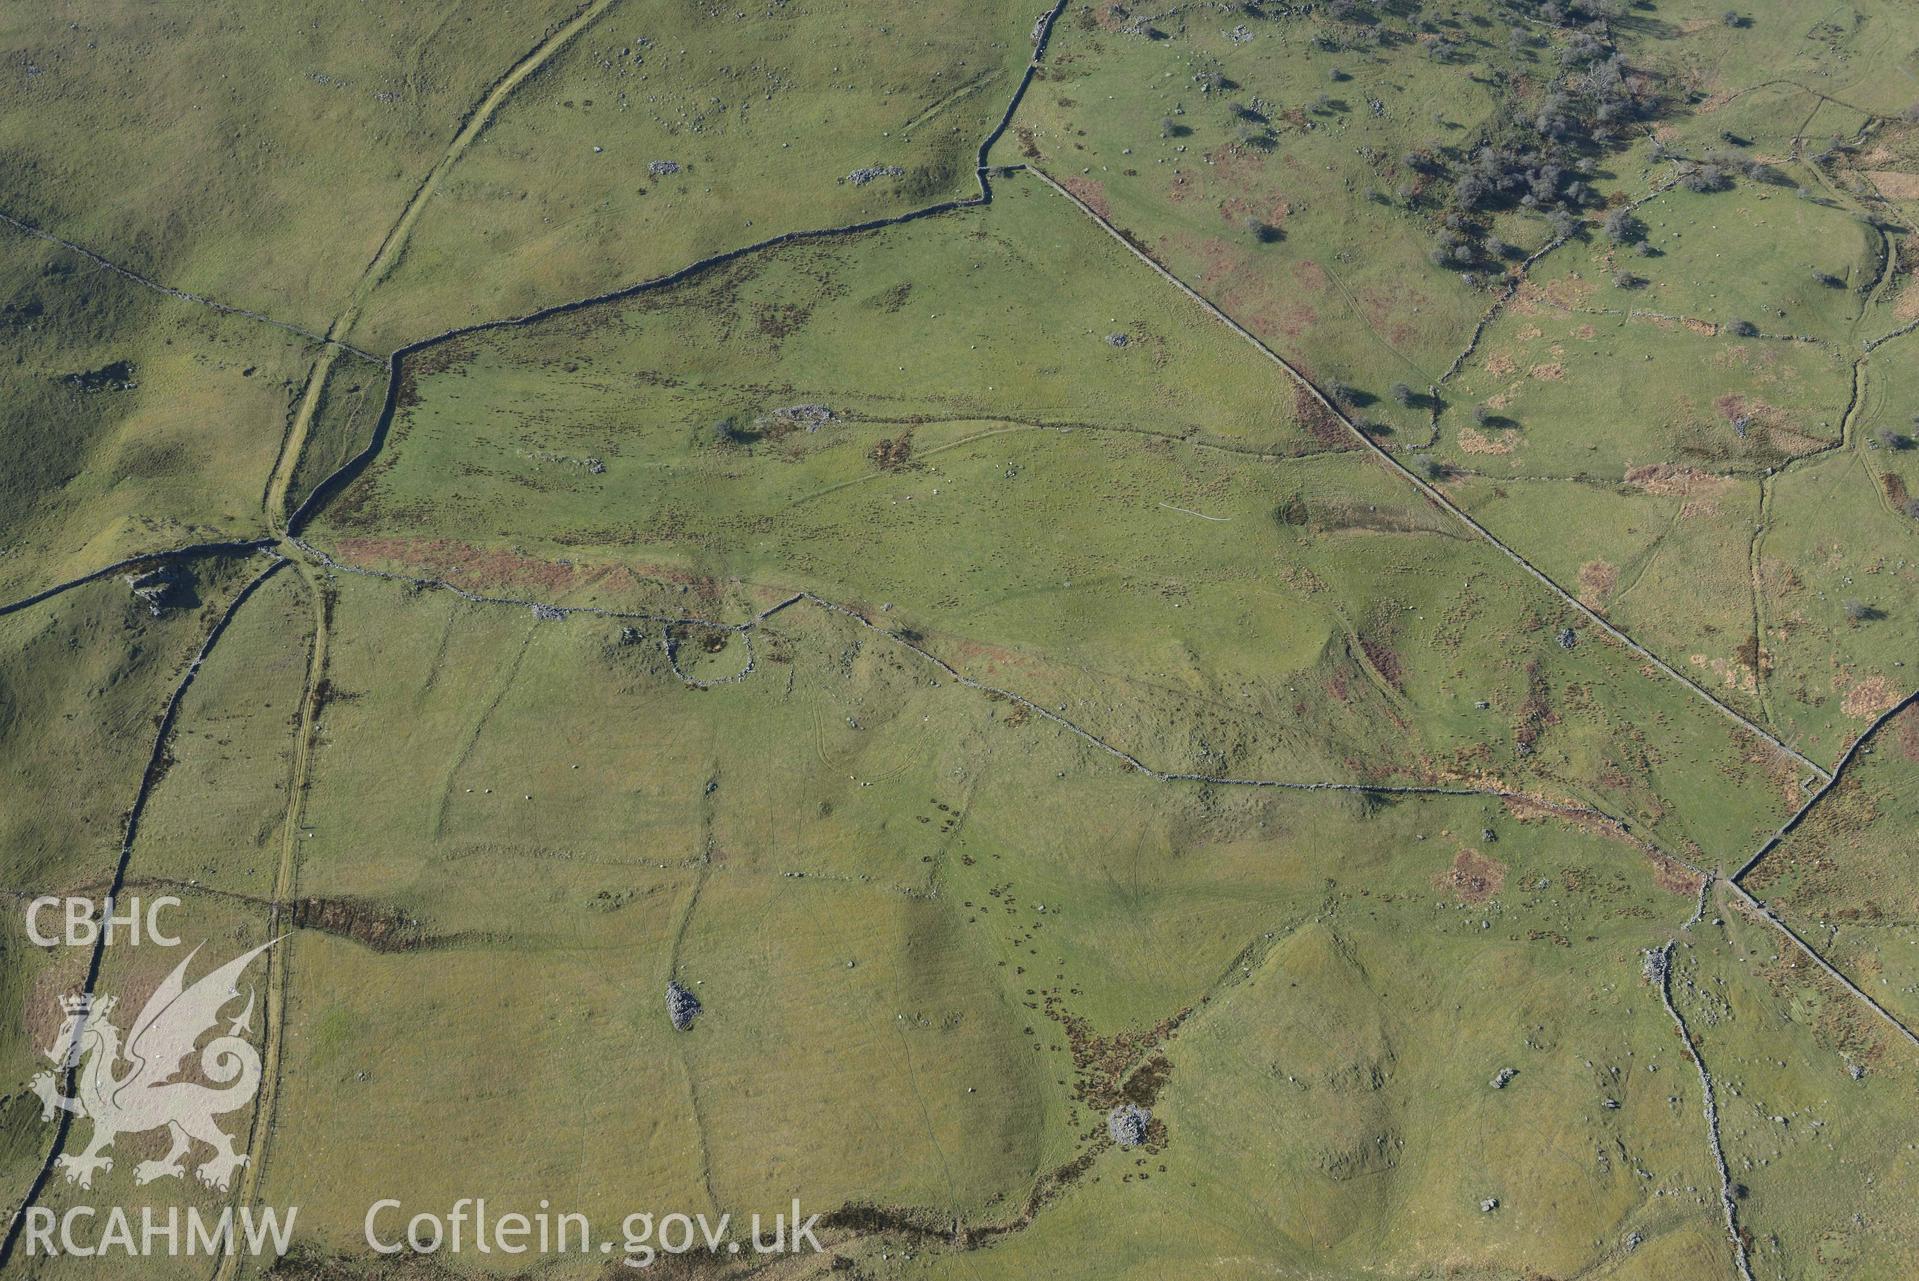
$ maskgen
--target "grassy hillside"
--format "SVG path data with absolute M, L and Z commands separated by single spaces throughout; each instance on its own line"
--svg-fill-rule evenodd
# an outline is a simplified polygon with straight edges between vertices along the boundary
M 0 876 L 13 911 L 40 893 L 171 893 L 206 959 L 278 939 L 242 985 L 264 1085 L 226 1124 L 250 1157 L 231 1190 L 149 1178 L 165 1132 L 123 1133 L 90 1190 L 66 1181 L 32 1089 L 76 989 L 137 1009 L 180 953 L 0 946 L 0 1202 L 141 1207 L 299 1206 L 294 1256 L 220 1269 L 213 1281 L 601 1280 L 630 1272 L 618 1254 L 374 1256 L 364 1237 L 369 1204 L 584 1212 L 607 1242 L 625 1214 L 821 1212 L 825 1252 L 771 1264 L 723 1253 L 660 1265 L 676 1278 L 1189 1277 L 1900 1281 L 1913 1254 L 1915 719 L 1919 584 L 1919 22 L 1896 0 L 1708 5 L 1695 0 L 1363 0 L 1218 6 L 583 3 L 312 6 L 48 7 L 0 16 Z M 110 1260 L 13 1256 L 6 1267 L 50 1280 L 121 1274 Z M 203 1258 L 123 1269 L 205 1281 Z
M 460 0 L 425 15 L 409 4 L 151 7 L 56 4 L 10 8 L 0 23 L 11 66 L 0 82 L 0 210 L 71 239 L 153 279 L 324 331 L 416 186 L 489 84 L 576 7 L 568 0 L 521 4 Z
M 311 343 L 273 327 L 160 295 L 63 249 L 0 227 L 0 332 L 7 334 L 10 357 L 0 375 L 0 598 L 9 601 L 142 552 L 257 537 L 265 531 L 259 497 L 284 432 L 288 410 L 313 354 Z

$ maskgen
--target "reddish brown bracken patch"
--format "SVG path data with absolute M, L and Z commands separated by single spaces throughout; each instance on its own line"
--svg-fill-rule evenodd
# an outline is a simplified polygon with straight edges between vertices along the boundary
M 642 590 L 650 581 L 690 586 L 707 599 L 715 590 L 713 581 L 673 566 L 646 563 L 618 564 L 564 562 L 536 557 L 504 548 L 484 548 L 460 540 L 363 537 L 341 538 L 331 552 L 344 563 L 394 569 L 413 576 L 436 578 L 471 590 L 510 593 L 548 601 L 560 600 L 575 590 L 590 587 L 602 592 Z
M 1895 508 L 1903 510 L 1907 504 L 1909 495 L 1903 477 L 1896 473 L 1886 472 L 1881 478 L 1883 488 L 1887 499 Z
M 1617 586 L 1618 568 L 1603 560 L 1595 560 L 1581 565 L 1578 571 L 1579 601 L 1596 610 L 1602 609 Z
M 1068 177 L 1061 180 L 1061 185 L 1089 207 L 1103 220 L 1110 221 L 1111 209 L 1102 183 L 1086 177 Z
M 868 457 L 880 470 L 896 470 L 910 462 L 912 455 L 912 433 L 911 429 L 896 438 L 883 438 L 870 449 Z
M 1319 444 L 1330 447 L 1349 445 L 1351 440 L 1343 424 L 1310 392 L 1302 386 L 1295 390 L 1294 414 L 1308 435 Z
M 1697 872 L 1662 854 L 1649 852 L 1655 884 L 1667 892 L 1688 897 L 1697 895 L 1702 885 L 1703 877 Z
M 1908 760 L 1919 761 L 1919 707 L 1910 707 L 1892 721 L 1889 727 L 1894 730 L 1897 742 L 1902 753 Z
M 1884 675 L 1874 675 L 1846 687 L 1842 701 L 1842 709 L 1847 716 L 1859 719 L 1872 719 L 1883 713 L 1898 702 L 1901 696 L 1899 692 Z
M 1451 890 L 1465 903 L 1478 904 L 1491 900 L 1503 887 L 1506 871 L 1503 864 L 1470 848 L 1462 848 L 1455 857 L 1450 868 L 1435 878 L 1434 885 L 1443 890 Z
M 1402 670 L 1399 658 L 1389 643 L 1382 639 L 1362 635 L 1359 639 L 1360 646 L 1367 660 L 1384 680 L 1396 688 L 1402 686 Z

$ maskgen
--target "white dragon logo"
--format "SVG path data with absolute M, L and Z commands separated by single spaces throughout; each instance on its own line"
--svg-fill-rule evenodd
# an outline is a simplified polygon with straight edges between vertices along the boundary
M 68 1181 L 90 1189 L 95 1172 L 112 1170 L 112 1158 L 103 1154 L 117 1136 L 167 1127 L 172 1146 L 162 1159 L 139 1162 L 135 1169 L 136 1184 L 184 1175 L 183 1160 L 195 1140 L 213 1148 L 215 1154 L 195 1169 L 199 1181 L 216 1190 L 228 1190 L 234 1172 L 248 1161 L 213 1118 L 249 1105 L 262 1081 L 259 1051 L 246 1039 L 254 1004 L 251 992 L 244 1011 L 200 1051 L 200 1071 L 220 1089 L 193 1081 L 175 1080 L 203 1035 L 219 1023 L 221 1009 L 238 997 L 237 978 L 276 938 L 187 985 L 184 977 L 198 947 L 161 983 L 141 1010 L 125 1038 L 109 1019 L 116 998 L 83 996 L 60 999 L 65 1018 L 55 1043 L 44 1052 L 62 1076 L 78 1067 L 76 1096 L 61 1095 L 55 1071 L 41 1071 L 30 1084 L 43 1103 L 42 1121 L 53 1120 L 58 1109 L 94 1121 L 91 1140 L 83 1154 L 62 1154 L 56 1163 Z M 124 1059 L 126 1071 L 115 1074 Z

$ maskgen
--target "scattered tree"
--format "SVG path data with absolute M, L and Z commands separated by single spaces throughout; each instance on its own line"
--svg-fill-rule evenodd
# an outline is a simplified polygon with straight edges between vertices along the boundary
M 1631 210 L 1625 207 L 1619 207 L 1608 212 L 1603 221 L 1603 229 L 1609 239 L 1618 244 L 1626 244 L 1639 240 L 1644 229 Z
M 1260 244 L 1272 243 L 1283 238 L 1283 233 L 1277 228 L 1257 217 L 1250 215 L 1243 219 L 1243 225 L 1247 232 Z
M 1714 193 L 1726 190 L 1731 186 L 1731 181 L 1725 170 L 1717 164 L 1703 163 L 1692 166 L 1680 179 L 1680 183 L 1686 190 L 1700 194 Z

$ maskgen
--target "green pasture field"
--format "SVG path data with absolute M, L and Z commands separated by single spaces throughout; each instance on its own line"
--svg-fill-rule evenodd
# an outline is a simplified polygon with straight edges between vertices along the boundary
M 1918 1089 L 1911 1050 L 1853 998 L 1838 988 L 1770 927 L 1755 923 L 1734 903 L 1722 902 L 1720 922 L 1675 958 L 1675 994 L 1715 1080 L 1724 1147 L 1755 1278 L 1772 1281 L 1788 1278 L 1897 1278 L 1919 1244 L 1904 1210 L 1915 1170 L 1910 1118 Z
M 1533 561 L 1630 634 L 1677 665 L 1722 700 L 1761 720 L 1767 717 L 1767 705 L 1751 663 L 1751 641 L 1756 627 L 1750 557 L 1753 526 L 1759 518 L 1759 487 L 1756 481 L 1699 474 L 1653 476 L 1641 485 L 1550 479 L 1463 476 L 1447 483 L 1448 492 L 1501 536 L 1524 537 Z M 1675 598 L 1686 601 L 1683 611 L 1673 608 Z
M 1895 351 L 1868 355 L 1867 341 L 1885 334 L 1902 285 L 1895 265 L 1902 241 L 1868 229 L 1862 207 L 1837 195 L 1792 196 L 1790 187 L 1742 179 L 1732 191 L 1702 195 L 1674 189 L 1641 204 L 1629 242 L 1654 246 L 1645 257 L 1596 233 L 1550 253 L 1487 330 L 1458 377 L 1448 382 L 1434 452 L 1449 488 L 1469 510 L 1635 636 L 1813 755 L 1832 761 L 1902 683 L 1914 525 L 1904 509 L 1910 390 Z
M 1567 440 L 1524 428 L 1476 428 L 1462 422 L 1445 457 L 1460 460 L 1444 484 L 1465 507 L 1629 632 L 1819 760 L 1835 760 L 1872 718 L 1905 689 L 1915 620 L 1909 605 L 1919 565 L 1919 525 L 1907 511 L 1907 475 L 1919 476 L 1904 442 L 1909 380 L 1893 358 L 1877 358 L 1864 370 L 1861 406 L 1847 418 L 1846 439 L 1813 446 L 1814 453 L 1756 468 L 1674 449 L 1658 461 L 1580 473 L 1543 474 L 1529 465 L 1537 446 L 1552 445 L 1564 458 Z M 1658 377 L 1644 384 L 1649 394 L 1696 385 Z M 1592 394 L 1589 404 L 1612 405 L 1619 399 L 1611 391 Z M 1687 337 L 1707 353 L 1723 338 Z M 1511 405 L 1524 405 L 1532 386 L 1524 385 Z M 1548 414 L 1554 428 L 1568 417 Z M 1834 387 L 1842 403 L 1853 393 Z
M 0 847 L 5 853 L 5 882 L 10 889 L 38 894 L 104 888 L 122 846 L 122 815 L 133 803 L 157 735 L 159 719 L 192 658 L 243 582 L 266 567 L 264 558 L 199 559 L 192 565 L 192 582 L 176 589 L 175 605 L 155 619 L 118 576 L 73 589 L 41 605 L 0 618 L 0 754 L 5 802 L 0 807 Z
M 1435 63 L 1384 13 L 1378 29 L 1307 14 L 1282 14 L 1265 20 L 1205 9 L 1166 16 L 1074 3 L 1063 18 L 1044 69 L 991 158 L 1000 164 L 1028 161 L 1066 185 L 1173 271 L 1259 335 L 1324 387 L 1340 381 L 1363 393 L 1359 413 L 1392 425 L 1397 435 L 1418 431 L 1426 410 L 1395 405 L 1387 390 L 1399 381 L 1422 393 L 1442 374 L 1487 303 L 1482 295 L 1426 261 L 1431 232 L 1425 217 L 1394 206 L 1399 186 L 1421 181 L 1402 161 L 1407 150 L 1467 139 L 1493 116 L 1496 95 L 1482 82 L 1477 60 L 1509 61 L 1504 45 L 1468 38 L 1470 67 Z M 1202 75 L 1222 75 L 1231 86 L 1202 91 Z M 1159 36 L 1133 31 L 1142 18 Z
M 940 6 L 606 1 L 329 6 L 21 7 L 0 24 L 0 898 L 104 891 L 137 810 L 124 891 L 180 896 L 198 971 L 278 936 L 238 990 L 270 1074 L 256 1104 L 224 1117 L 252 1160 L 231 1191 L 136 1178 L 164 1131 L 123 1135 L 91 1190 L 49 1177 L 38 1206 L 299 1206 L 293 1257 L 272 1261 L 9 1259 L 9 1276 L 318 1281 L 1285 1276 L 1311 1281 L 1700 1281 L 1904 1281 L 1918 1245 L 1918 904 L 1906 878 L 1919 808 L 1919 711 L 1879 721 L 1914 690 L 1919 610 L 1919 26 L 1902 0 L 1600 0 L 1191 5 Z M 822 1212 L 827 1254 L 777 1263 L 699 1257 L 636 1273 L 616 1255 L 375 1257 L 363 1233 L 374 1200 L 441 1215 L 465 1198 L 586 1213 L 605 1240 L 625 1214 Z M 51 1156 L 33 1081 L 91 954 L 28 943 L 0 932 L 1 1183 L 11 1213 Z M 23 602 L 125 556 L 258 538 L 272 553 L 192 556 L 157 614 L 119 572 Z M 184 949 L 112 946 L 97 979 L 123 1027 Z M 1128 1102 L 1152 1111 L 1143 1145 L 1118 1147 L 1107 1117 Z M 701 1004 L 687 1030 L 668 1017 L 670 982 Z
M 1602 1253 L 1629 1230 L 1693 1251 L 1701 1203 L 1669 1210 L 1614 1155 L 1577 1174 L 1555 1153 L 1612 1134 L 1674 1185 L 1700 1184 L 1696 1117 L 1610 1077 L 1633 1054 L 1677 1067 L 1638 974 L 1639 954 L 1693 910 L 1693 885 L 1634 846 L 1501 801 L 1240 792 L 1146 779 L 1051 724 L 928 670 L 890 640 L 818 607 L 795 606 L 757 633 L 754 675 L 704 692 L 684 686 L 652 643 L 622 641 L 618 622 L 578 614 L 565 621 L 344 576 L 299 891 L 350 908 L 292 941 L 293 1023 L 267 1202 L 299 1202 L 318 1253 L 354 1252 L 366 1186 L 425 1206 L 486 1186 L 501 1202 L 547 1195 L 602 1215 L 635 1203 L 769 1209 L 784 1200 L 873 1204 L 932 1223 L 1014 1228 L 1052 1171 L 1094 1153 L 1060 1209 L 1118 1186 L 1133 1162 L 1093 1137 L 1114 1094 L 1164 1073 L 1168 1136 L 1148 1162 L 1219 1162 L 1220 1188 L 1240 1179 L 1223 1126 L 1246 1107 L 1308 1111 L 1309 1125 L 1257 1123 L 1302 1208 L 1272 1229 L 1300 1253 L 1333 1233 L 1358 1261 L 1399 1213 L 1432 1225 L 1476 1222 L 1478 1199 L 1544 1183 L 1535 1224 L 1473 1238 L 1486 1260 L 1530 1255 L 1552 1214 L 1585 1213 Z M 671 1031 L 662 996 L 674 976 L 707 1006 L 689 1034 Z M 454 1157 L 425 1163 L 394 1132 L 439 1135 Z M 408 776 L 368 768 L 375 740 L 418 765 Z M 1031 1227 L 974 1261 L 1012 1268 Z M 1228 1040 L 1277 1019 L 1264 1051 Z M 1522 1073 L 1507 1095 L 1485 1083 L 1503 1065 Z M 418 930 L 397 946 L 378 926 L 398 919 Z M 1564 1138 L 1538 1134 L 1539 1116 L 1563 1114 Z M 1462 1020 L 1486 1035 L 1468 1053 L 1458 1042 Z M 381 1048 L 404 1036 L 422 1051 L 397 1058 Z M 1374 1185 L 1406 1181 L 1408 1205 Z
M 1663 0 L 1629 18 L 1642 32 L 1662 71 L 1685 89 L 1691 110 L 1664 124 L 1662 134 L 1677 147 L 1700 151 L 1728 146 L 1727 133 L 1781 155 L 1802 135 L 1816 142 L 1857 129 L 1865 112 L 1892 117 L 1913 104 L 1919 65 L 1919 43 L 1898 0 L 1850 0 L 1845 4 L 1810 10 L 1789 0 L 1757 0 L 1728 7 L 1703 0 Z
M 646 280 L 715 253 L 792 231 L 889 217 L 947 200 L 979 195 L 974 173 L 979 145 L 1000 120 L 1031 54 L 1035 9 L 1001 0 L 960 6 L 612 5 L 524 85 L 451 169 L 422 211 L 404 256 L 378 291 L 353 335 L 382 349 L 463 325 L 520 314 Z M 676 172 L 653 173 L 655 163 L 676 165 Z
M 1876 486 L 1879 496 L 1879 513 L 1919 522 L 1912 499 L 1919 496 L 1919 371 L 1892 357 L 1898 354 L 1896 346 L 1885 359 L 1869 364 L 1856 419 L 1857 467 L 1862 483 Z
M 1654 993 L 1642 979 L 1638 944 L 1674 927 L 1688 910 L 1684 897 L 1654 889 L 1638 866 L 1558 830 L 1518 831 L 1470 802 L 1421 802 L 1388 808 L 1360 823 L 1375 839 L 1335 841 L 1318 857 L 1251 873 L 1248 888 L 1282 877 L 1286 904 L 1171 1041 L 1159 1111 L 1167 1127 L 1163 1147 L 1140 1155 L 1108 1150 L 1024 1231 L 993 1247 L 995 1271 L 1012 1276 L 1056 1259 L 1063 1275 L 1148 1277 L 1179 1269 L 1280 1267 L 1323 1278 L 1444 1270 L 1460 1276 L 1565 1275 L 1600 1266 L 1624 1275 L 1714 1275 L 1729 1253 L 1713 1230 L 1709 1169 L 1697 1145 L 1697 1088 Z M 1465 840 L 1501 862 L 1504 891 L 1482 907 L 1436 891 Z M 933 1275 L 965 1275 L 973 1259 L 940 1259 Z M 1488 846 L 1469 831 L 1485 817 L 1500 835 Z M 1499 1091 L 1490 1081 L 1505 1066 L 1519 1073 Z M 1581 921 L 1570 938 L 1558 932 L 1565 913 Z
M 1635 225 L 1621 244 L 1596 227 L 1541 260 L 1528 278 L 1582 310 L 1705 322 L 1722 330 L 1743 320 L 1765 335 L 1851 345 L 1861 338 L 1867 295 L 1882 265 L 1879 238 L 1855 211 L 1831 199 L 1796 195 L 1800 185 L 1817 185 L 1809 170 L 1779 165 L 1775 181 L 1742 179 L 1729 191 L 1697 194 L 1676 186 L 1644 200 L 1634 208 Z
M 1912 688 L 1913 643 L 1919 632 L 1914 606 L 1919 585 L 1919 526 L 1908 516 L 1889 513 L 1872 470 L 1857 452 L 1835 455 L 1779 478 L 1773 486 L 1767 530 L 1757 546 L 1767 591 L 1763 605 L 1768 643 L 1773 651 L 1769 699 L 1780 722 L 1809 736 L 1817 732 L 1832 753 L 1857 736 L 1867 723 Z
M 1835 795 L 1750 873 L 1745 883 L 1877 1000 L 1910 1022 L 1919 1015 L 1919 911 L 1911 882 L 1913 824 L 1919 812 L 1919 712 L 1909 708 L 1885 724 L 1863 750 L 1857 767 Z
M 680 583 L 748 583 L 769 602 L 799 589 L 867 609 L 883 625 L 930 631 L 952 662 L 967 656 L 944 638 L 1072 673 L 1010 685 L 1044 702 L 1092 703 L 1090 725 L 1165 771 L 1279 779 L 1414 782 L 1532 776 L 1557 798 L 1601 786 L 1635 816 L 1717 859 L 1761 831 L 1777 771 L 1751 768 L 1731 726 L 1694 716 L 1683 690 L 1652 687 L 1603 640 L 1558 644 L 1558 629 L 1577 621 L 1381 467 L 1341 455 L 1286 461 L 1245 452 L 1316 448 L 1295 423 L 1283 375 L 1224 329 L 1181 303 L 1146 315 L 1117 299 L 1046 290 L 1063 333 L 1113 374 L 1081 380 L 1048 353 L 1047 313 L 1006 312 L 998 332 L 950 321 L 995 260 L 1009 270 L 1118 252 L 1042 186 L 1012 183 L 953 265 L 955 284 L 925 272 L 912 289 L 927 317 L 913 356 L 861 347 L 854 331 L 872 298 L 893 296 L 888 256 L 951 246 L 935 223 L 876 234 L 852 250 L 794 249 L 739 275 L 422 355 L 382 459 L 324 515 L 314 537 L 348 562 L 402 567 L 512 596 L 534 590 L 512 576 L 548 567 L 548 590 L 573 603 L 618 599 L 563 593 L 617 559 Z M 1757 807 L 1723 829 L 1702 810 L 1673 814 L 1641 781 L 1695 772 L 1748 795 Z M 1166 413 L 1122 419 L 1128 378 L 1148 378 Z M 836 419 L 811 431 L 776 412 L 795 403 L 827 405 Z M 1239 436 L 1194 439 L 1187 422 L 1217 413 Z M 1649 712 L 1611 721 L 1605 709 L 1615 692 Z M 1164 707 L 1123 734 L 1133 697 Z M 901 378 L 890 405 L 859 389 Z M 1135 338 L 1115 348 L 1101 331 L 1128 323 Z M 1064 250 L 1038 260 L 1019 247 L 1033 242 Z M 854 373 L 825 357 L 852 348 Z
M 313 494 L 315 488 L 367 447 L 383 405 L 387 376 L 385 368 L 360 361 L 346 360 L 335 363 L 329 370 L 297 458 L 293 462 L 287 493 L 286 510 L 273 515 L 284 520 Z
M 1636 316 L 1590 304 L 1599 282 L 1570 276 L 1530 286 L 1489 326 L 1473 358 L 1447 387 L 1448 411 L 1441 416 L 1438 454 L 1457 470 L 1490 475 L 1625 481 L 1638 469 L 1664 465 L 1751 474 L 1837 442 L 1851 378 L 1851 361 L 1834 347 L 1702 330 L 1681 320 Z M 1486 423 L 1476 425 L 1472 410 L 1485 406 Z
M 306 675 L 313 615 L 306 588 L 296 573 L 284 569 L 254 594 L 217 644 L 218 661 L 206 665 L 183 700 L 169 750 L 169 767 L 142 814 L 138 863 L 129 880 L 140 893 L 180 892 L 183 887 L 214 895 L 241 896 L 263 904 L 272 900 L 287 810 L 298 716 Z

